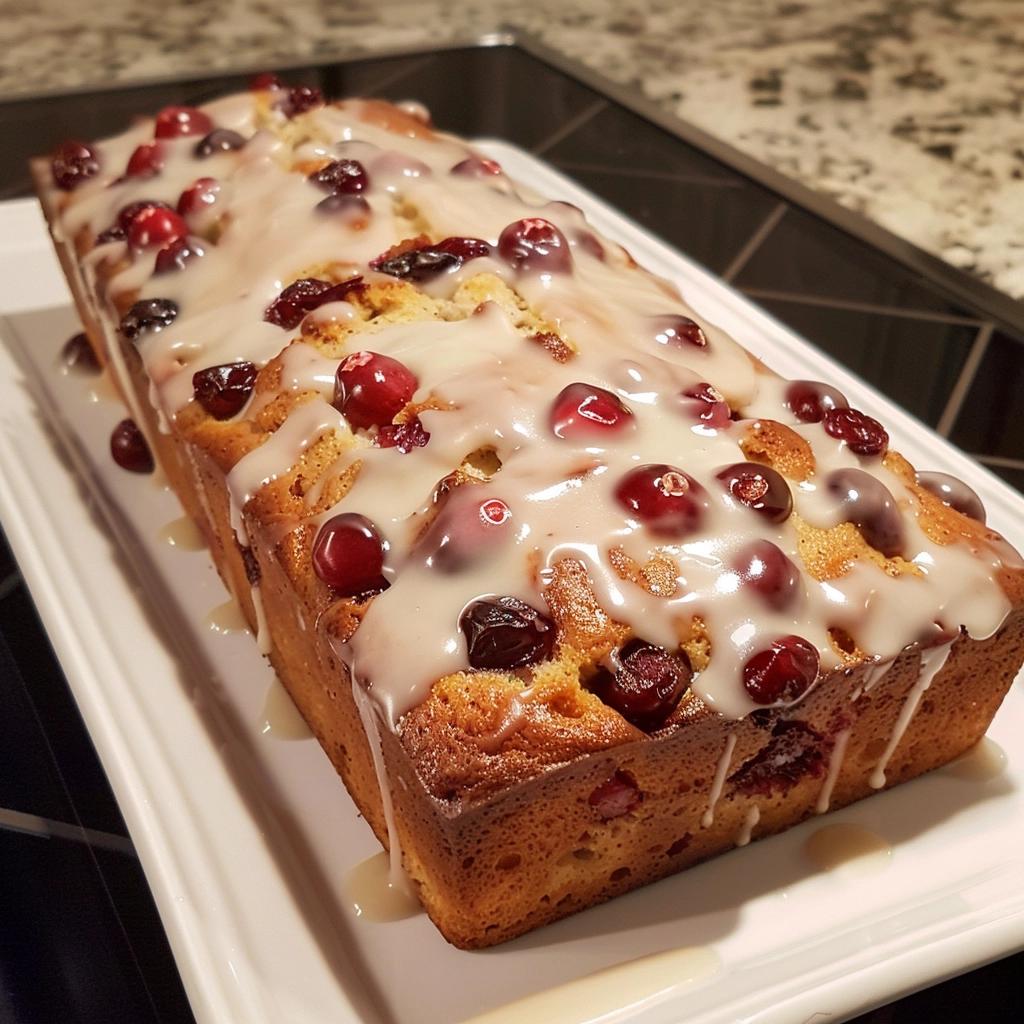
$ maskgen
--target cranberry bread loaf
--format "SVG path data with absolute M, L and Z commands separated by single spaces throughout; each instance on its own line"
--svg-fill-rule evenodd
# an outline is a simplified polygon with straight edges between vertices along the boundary
M 251 91 L 197 108 L 170 108 L 103 143 L 66 142 L 34 169 L 55 242 L 88 333 L 281 678 L 363 813 L 447 939 L 464 948 L 490 945 L 937 767 L 981 738 L 1024 657 L 1024 570 L 1019 556 L 988 527 L 974 493 L 950 477 L 918 473 L 890 447 L 886 429 L 822 383 L 783 381 L 587 223 L 575 206 L 537 198 L 459 140 L 435 131 L 422 109 L 360 99 L 337 103 L 266 78 Z

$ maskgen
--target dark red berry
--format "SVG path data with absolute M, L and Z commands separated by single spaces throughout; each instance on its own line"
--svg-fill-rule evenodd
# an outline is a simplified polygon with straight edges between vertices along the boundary
M 410 401 L 418 385 L 417 377 L 403 364 L 388 356 L 368 351 L 359 351 L 343 359 L 337 370 L 333 403 L 355 430 L 389 424 Z
M 723 395 L 711 384 L 703 382 L 682 391 L 684 409 L 691 413 L 704 425 L 715 430 L 726 429 L 731 423 L 731 410 Z
M 800 572 L 794 563 L 774 544 L 766 540 L 755 540 L 740 550 L 731 561 L 731 566 L 740 578 L 741 585 L 748 587 L 757 593 L 772 608 L 781 611 L 791 606 L 800 591 Z
M 287 89 L 283 98 L 277 105 L 284 115 L 290 119 L 324 104 L 324 98 L 320 89 L 312 86 L 295 86 Z
M 99 157 L 95 149 L 86 143 L 75 140 L 67 140 L 59 145 L 52 154 L 51 169 L 53 179 L 58 188 L 67 191 L 75 189 L 84 182 L 99 173 L 100 167 Z
M 309 176 L 308 180 L 323 191 L 332 194 L 358 194 L 370 188 L 369 178 L 363 165 L 356 159 L 341 159 L 332 162 Z
M 786 403 L 797 420 L 807 423 L 820 422 L 828 411 L 833 409 L 848 408 L 848 403 L 844 396 L 836 389 L 818 382 L 805 380 L 791 381 L 786 389 L 785 396 Z
M 381 256 L 370 262 L 371 268 L 397 278 L 419 281 L 426 280 L 442 272 L 456 270 L 469 260 L 489 256 L 492 248 L 487 243 L 479 239 L 452 237 L 433 245 L 410 250 L 393 256 Z
M 804 722 L 792 719 L 777 721 L 772 731 L 772 738 L 760 751 L 741 765 L 728 779 L 729 786 L 741 793 L 768 797 L 775 793 L 785 793 L 800 781 L 809 778 L 820 778 L 825 774 L 828 763 L 826 753 L 830 745 L 826 738 Z
M 339 215 L 344 219 L 350 219 L 354 220 L 367 217 L 371 212 L 371 207 L 364 197 L 356 195 L 330 195 L 316 204 L 315 210 L 318 214 L 332 216 Z
M 423 427 L 419 417 L 414 417 L 407 421 L 397 424 L 385 424 L 380 427 L 375 440 L 376 446 L 382 448 L 395 448 L 403 454 L 407 454 L 415 448 L 426 446 L 430 438 L 430 434 Z
M 372 522 L 364 516 L 353 513 L 342 513 L 332 518 L 322 525 L 316 537 L 312 552 L 312 561 L 315 574 L 341 597 L 367 597 L 385 590 L 390 585 L 383 575 L 384 556 L 387 546 Z
M 654 340 L 660 344 L 680 348 L 688 347 L 707 348 L 708 340 L 704 331 L 696 322 L 686 316 L 675 314 L 668 314 L 652 318 L 654 330 Z
M 218 420 L 229 419 L 241 411 L 251 395 L 258 373 L 257 367 L 251 362 L 245 360 L 207 368 L 194 373 L 192 380 L 195 398 L 205 410 Z
M 95 352 L 84 331 L 71 337 L 63 346 L 61 355 L 62 361 L 68 368 L 86 372 L 95 373 L 101 369 L 100 364 Z
M 499 236 L 498 245 L 499 254 L 516 270 L 546 273 L 566 273 L 572 269 L 572 258 L 568 242 L 560 230 L 549 221 L 542 218 L 527 218 L 508 225 Z
M 188 231 L 188 227 L 180 215 L 174 211 L 161 207 L 149 206 L 135 215 L 128 228 L 127 240 L 132 249 L 141 250 L 152 247 L 162 246 L 186 235 Z
M 498 162 L 484 157 L 472 156 L 459 162 L 452 167 L 450 173 L 458 175 L 476 178 L 485 178 L 502 175 L 504 171 Z
M 460 493 L 457 499 L 446 502 L 420 543 L 420 550 L 425 554 L 426 564 L 445 574 L 456 573 L 477 563 L 511 537 L 514 525 L 511 511 L 503 500 L 492 497 L 478 498 L 472 493 Z
M 154 298 L 139 300 L 132 306 L 120 321 L 120 331 L 129 340 L 136 340 L 140 334 L 149 331 L 157 332 L 171 325 L 178 316 L 178 305 L 170 299 Z
M 666 464 L 650 464 L 637 467 L 626 474 L 615 488 L 615 496 L 620 505 L 635 516 L 655 535 L 668 539 L 679 539 L 699 529 L 707 503 L 706 494 L 699 483 L 680 469 Z
M 256 74 L 249 79 L 248 88 L 252 91 L 274 90 L 284 88 L 284 83 L 276 73 L 267 71 Z
M 588 798 L 588 802 L 595 810 L 600 818 L 606 821 L 622 816 L 635 810 L 642 802 L 643 796 L 632 776 L 627 772 L 619 770 L 605 782 L 595 788 Z
M 864 456 L 877 456 L 885 452 L 888 446 L 889 437 L 882 425 L 878 421 L 855 409 L 849 408 L 837 408 L 825 411 L 822 421 L 823 427 L 829 435 L 846 443 L 851 451 Z
M 464 609 L 459 620 L 459 626 L 466 639 L 469 665 L 475 669 L 508 670 L 535 664 L 550 657 L 555 641 L 555 624 L 537 609 L 511 596 L 502 596 L 496 598 L 475 600 Z
M 793 506 L 792 493 L 784 478 L 773 468 L 757 463 L 745 462 L 727 466 L 717 472 L 716 477 L 735 500 L 773 523 L 783 522 L 790 516 Z
M 156 116 L 154 134 L 157 139 L 175 138 L 186 136 L 205 135 L 213 129 L 213 123 L 209 116 L 195 107 L 172 105 L 164 108 Z
M 158 174 L 164 165 L 163 148 L 157 142 L 149 142 L 138 146 L 131 155 L 126 166 L 125 177 L 150 177 Z
M 690 685 L 692 672 L 687 655 L 683 652 L 672 654 L 663 648 L 638 639 L 632 639 L 619 651 L 612 655 L 612 669 L 603 668 L 587 683 L 586 687 L 635 726 L 650 731 L 659 728 L 669 717 Z
M 743 682 L 748 694 L 755 703 L 762 705 L 789 704 L 797 701 L 810 689 L 817 677 L 820 659 L 817 649 L 800 636 L 790 635 L 775 640 L 768 649 L 760 651 L 749 659 L 743 667 Z
M 147 210 L 159 208 L 170 211 L 171 207 L 162 201 L 152 200 L 141 200 L 127 205 L 120 210 L 114 223 L 102 232 L 97 238 L 97 244 L 102 244 L 106 242 L 125 239 L 132 222 L 136 216 Z
M 564 388 L 555 399 L 549 414 L 549 427 L 557 437 L 570 440 L 595 439 L 617 433 L 634 426 L 634 416 L 630 409 L 614 394 L 597 386 L 583 383 L 573 383 Z
M 177 212 L 184 216 L 189 216 L 208 210 L 217 202 L 221 189 L 221 184 L 217 179 L 209 177 L 203 177 L 198 179 L 182 192 L 177 203 Z
M 286 287 L 264 312 L 264 320 L 286 329 L 292 329 L 299 325 L 306 315 L 324 304 L 344 300 L 351 292 L 363 289 L 362 278 L 355 276 L 337 284 L 322 280 L 309 278 L 301 279 Z
M 984 505 L 977 493 L 961 480 L 951 475 L 939 472 L 918 472 L 915 479 L 918 484 L 939 498 L 943 503 L 961 513 L 983 524 L 987 521 Z
M 243 136 L 232 130 L 224 128 L 217 128 L 206 135 L 197 143 L 193 151 L 196 158 L 203 159 L 222 152 L 236 151 L 244 147 L 246 140 Z
M 902 518 L 894 498 L 887 488 L 871 474 L 855 468 L 843 468 L 830 473 L 825 482 L 828 492 L 839 499 L 842 519 L 856 526 L 867 543 L 887 557 L 893 557 L 901 552 L 904 546 L 904 532 Z
M 190 261 L 205 254 L 206 243 L 201 239 L 190 236 L 177 238 L 161 248 L 156 257 L 154 273 L 159 274 L 183 270 Z
M 137 473 L 151 473 L 154 469 L 154 461 L 146 439 L 132 419 L 123 419 L 114 429 L 110 438 L 110 452 L 116 464 L 126 470 Z

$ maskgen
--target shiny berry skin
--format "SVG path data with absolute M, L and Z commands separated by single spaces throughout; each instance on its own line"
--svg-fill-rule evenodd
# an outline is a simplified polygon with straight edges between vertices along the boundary
M 149 331 L 157 332 L 171 325 L 178 316 L 178 305 L 171 300 L 160 298 L 138 300 L 121 319 L 119 329 L 128 340 L 135 340 L 143 333 Z
M 740 578 L 741 585 L 752 589 L 773 609 L 782 611 L 792 605 L 800 590 L 800 573 L 795 564 L 774 544 L 766 540 L 755 540 L 737 552 L 731 561 L 731 566 Z
M 836 389 L 818 382 L 806 380 L 797 380 L 789 383 L 785 392 L 785 400 L 790 410 L 797 420 L 804 423 L 813 423 L 820 422 L 829 410 L 849 408 L 849 404 L 845 397 Z
M 54 151 L 51 160 L 51 170 L 54 181 L 58 188 L 65 191 L 73 190 L 87 180 L 99 173 L 100 165 L 98 154 L 95 149 L 86 143 L 74 140 L 63 141 Z
M 383 575 L 384 558 L 386 546 L 373 523 L 367 517 L 354 513 L 343 513 L 335 516 L 322 525 L 315 539 L 312 552 L 313 569 L 317 576 L 341 597 L 366 597 L 384 590 L 390 585 Z
M 375 445 L 380 448 L 396 448 L 400 453 L 409 454 L 414 448 L 427 446 L 431 434 L 424 429 L 419 417 L 412 417 L 409 421 L 397 424 L 385 424 L 379 428 L 375 441 Z
M 378 257 L 369 264 L 373 269 L 391 276 L 418 282 L 426 280 L 443 272 L 456 270 L 469 260 L 489 256 L 492 248 L 483 240 L 471 238 L 449 237 L 434 245 L 414 249 L 392 256 Z
M 362 163 L 353 159 L 341 159 L 332 162 L 309 176 L 307 180 L 321 190 L 330 194 L 356 194 L 367 190 L 370 184 L 368 175 Z
M 127 240 L 132 249 L 141 250 L 152 247 L 162 246 L 188 234 L 188 226 L 179 214 L 165 208 L 152 206 L 144 209 L 132 219 L 127 232 Z
M 781 523 L 791 516 L 793 505 L 792 493 L 784 478 L 773 468 L 757 463 L 745 462 L 727 466 L 717 472 L 715 477 L 721 482 L 732 498 L 772 523 Z
M 242 410 L 251 395 L 258 373 L 257 367 L 251 361 L 241 361 L 207 368 L 194 373 L 192 380 L 195 398 L 208 413 L 218 420 L 229 419 Z
M 249 91 L 256 91 L 275 90 L 284 88 L 284 84 L 280 77 L 275 73 L 267 71 L 256 74 L 249 79 L 248 85 Z
M 861 456 L 878 456 L 885 452 L 888 446 L 889 436 L 881 424 L 876 420 L 858 410 L 850 408 L 837 408 L 825 412 L 822 422 L 825 431 L 831 436 L 846 443 L 850 450 Z
M 156 139 L 164 139 L 188 136 L 204 136 L 214 128 L 213 123 L 209 116 L 195 107 L 173 105 L 164 108 L 156 115 L 154 133 Z
M 479 599 L 468 605 L 460 615 L 459 626 L 466 639 L 469 664 L 471 668 L 486 670 L 510 670 L 534 664 L 549 658 L 554 646 L 556 632 L 553 621 L 536 609 L 512 596 L 502 596 L 495 598 Z
M 155 275 L 183 270 L 189 262 L 198 257 L 205 255 L 206 243 L 201 239 L 191 236 L 183 236 L 175 239 L 159 250 L 156 257 L 154 271 Z
M 278 105 L 279 109 L 290 119 L 324 104 L 324 98 L 320 89 L 312 86 L 295 86 L 287 89 L 284 97 Z
M 182 192 L 176 205 L 177 212 L 184 216 L 190 216 L 210 209 L 217 201 L 222 185 L 217 179 L 210 177 L 203 177 L 198 179 Z
M 299 325 L 306 315 L 321 306 L 330 302 L 342 301 L 353 291 L 363 289 L 361 277 L 357 276 L 336 284 L 319 279 L 308 278 L 299 280 L 286 287 L 264 312 L 265 321 L 290 330 Z
M 357 195 L 343 195 L 331 194 L 316 204 L 315 209 L 318 214 L 329 216 L 338 216 L 347 220 L 355 220 L 369 216 L 372 210 L 366 199 Z
M 149 142 L 138 146 L 131 155 L 127 164 L 125 173 L 126 177 L 150 177 L 158 174 L 164 165 L 164 159 L 162 147 L 157 142 Z
M 360 351 L 350 355 L 342 361 L 337 370 L 333 403 L 355 430 L 391 423 L 396 415 L 409 403 L 418 385 L 417 377 L 403 364 L 388 356 L 368 351 Z
M 685 409 L 693 414 L 706 427 L 717 430 L 728 428 L 731 423 L 731 410 L 723 395 L 709 383 L 702 382 L 683 391 L 681 395 Z
M 247 140 L 240 134 L 230 129 L 222 128 L 216 128 L 203 137 L 195 146 L 193 152 L 196 158 L 203 159 L 210 157 L 218 153 L 236 151 L 244 147 Z
M 830 473 L 824 483 L 829 493 L 839 499 L 840 508 L 843 520 L 854 524 L 867 543 L 887 557 L 895 557 L 904 549 L 904 531 L 902 518 L 893 495 L 880 481 L 870 474 L 856 468 L 843 468 Z
M 566 386 L 553 401 L 549 416 L 549 427 L 556 437 L 569 440 L 600 439 L 619 433 L 634 426 L 634 416 L 630 409 L 614 394 L 597 386 L 578 382 Z
M 677 348 L 683 348 L 692 347 L 702 349 L 708 348 L 708 340 L 704 331 L 696 322 L 686 316 L 674 314 L 652 317 L 654 329 L 654 340 L 660 344 Z
M 800 636 L 791 635 L 778 638 L 770 647 L 755 654 L 747 661 L 742 670 L 743 684 L 749 696 L 756 703 L 764 706 L 795 703 L 809 690 L 817 678 L 820 658 L 816 648 Z
M 478 489 L 474 487 L 467 493 L 457 492 L 457 496 L 446 503 L 424 536 L 419 548 L 426 554 L 426 564 L 444 574 L 453 574 L 475 565 L 513 536 L 514 524 L 511 511 L 503 500 L 493 497 L 477 498 L 474 493 Z
M 452 167 L 450 173 L 457 175 L 475 178 L 485 178 L 499 176 L 504 173 L 500 163 L 484 157 L 471 156 L 459 162 Z
M 602 667 L 587 683 L 587 688 L 631 723 L 639 728 L 650 731 L 661 727 L 677 706 L 690 684 L 692 672 L 687 655 L 683 652 L 673 654 L 658 646 L 634 638 L 612 657 L 614 671 Z
M 99 372 L 101 368 L 95 352 L 85 333 L 81 332 L 71 337 L 62 348 L 61 357 L 63 364 L 70 369 L 93 373 Z
M 680 539 L 700 527 L 707 503 L 705 491 L 693 478 L 678 468 L 663 464 L 650 464 L 637 467 L 623 476 L 614 490 L 615 497 L 620 505 L 644 524 L 651 533 L 666 539 Z
M 114 429 L 110 438 L 110 451 L 115 463 L 123 469 L 137 473 L 149 473 L 153 471 L 155 464 L 147 442 L 141 431 L 132 419 L 123 419 Z
M 125 206 L 118 213 L 115 223 L 103 231 L 97 238 L 97 245 L 116 240 L 124 240 L 134 218 L 145 210 L 156 208 L 171 210 L 170 206 L 162 201 L 152 200 L 140 200 Z
M 498 252 L 513 268 L 520 271 L 546 273 L 566 273 L 572 270 L 572 257 L 567 239 L 555 225 L 542 218 L 527 218 L 508 225 L 498 238 Z
M 594 789 L 588 798 L 588 802 L 602 820 L 606 821 L 622 816 L 635 810 L 642 802 L 643 796 L 632 776 L 623 771 L 616 771 L 612 777 Z
M 932 472 L 917 472 L 916 477 L 917 484 L 932 493 L 948 506 L 982 524 L 986 523 L 986 512 L 983 504 L 976 492 L 960 479 L 952 475 L 934 471 Z

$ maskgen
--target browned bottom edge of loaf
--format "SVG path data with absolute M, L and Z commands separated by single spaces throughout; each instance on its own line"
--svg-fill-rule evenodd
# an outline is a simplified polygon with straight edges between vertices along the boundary
M 760 813 L 751 838 L 756 840 L 792 827 L 815 813 L 836 734 L 849 729 L 849 740 L 829 806 L 835 810 L 875 793 L 869 781 L 919 673 L 920 651 L 908 648 L 870 691 L 853 700 L 869 669 L 833 672 L 791 713 L 755 716 L 739 722 L 703 715 L 669 735 L 614 748 L 551 770 L 472 807 L 450 806 L 427 793 L 397 736 L 385 731 L 383 747 L 405 867 L 431 919 L 449 942 L 465 950 L 495 945 L 735 848 L 751 809 Z M 271 638 L 270 659 L 281 680 L 341 776 L 357 806 L 385 847 L 389 839 L 369 747 L 344 668 L 312 624 L 258 523 L 248 523 L 261 573 L 260 591 Z M 998 633 L 987 640 L 957 639 L 946 664 L 924 696 L 886 769 L 887 789 L 950 762 L 981 740 L 1024 658 L 1024 609 L 1016 609 Z M 173 435 L 160 434 L 148 397 L 148 382 L 133 347 L 101 333 L 72 274 L 67 276 L 91 340 L 99 347 L 120 343 L 158 459 L 180 501 L 204 533 L 216 566 L 255 631 L 256 619 L 244 562 L 234 538 L 225 477 L 207 456 Z M 780 741 L 780 722 L 794 722 L 810 744 L 806 771 L 792 779 L 753 783 L 748 766 Z M 641 800 L 631 812 L 605 821 L 590 802 L 591 794 L 618 772 L 634 782 Z M 737 737 L 726 784 L 707 828 L 701 820 L 709 806 L 713 776 L 731 731 Z M 65 266 L 75 257 L 61 244 L 57 246 Z

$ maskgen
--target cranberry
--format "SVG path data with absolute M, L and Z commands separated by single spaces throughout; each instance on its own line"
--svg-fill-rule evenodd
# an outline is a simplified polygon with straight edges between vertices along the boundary
M 986 512 L 980 497 L 966 483 L 954 476 L 939 472 L 917 472 L 916 477 L 917 484 L 937 496 L 943 503 L 961 513 L 983 524 L 986 522 Z
M 123 419 L 114 429 L 110 438 L 110 452 L 116 464 L 126 470 L 137 473 L 151 473 L 154 469 L 154 461 L 146 439 L 132 419 Z
M 669 539 L 679 539 L 699 528 L 707 504 L 704 489 L 690 476 L 678 468 L 663 464 L 650 464 L 637 467 L 626 474 L 615 488 L 615 497 L 621 506 L 636 516 L 653 534 Z
M 125 173 L 127 177 L 150 177 L 158 174 L 164 165 L 164 156 L 162 147 L 157 142 L 149 142 L 138 146 L 131 155 L 127 164 Z
M 731 410 L 723 395 L 711 384 L 703 382 L 682 391 L 682 398 L 694 400 L 683 404 L 688 407 L 704 425 L 717 430 L 727 428 L 731 422 Z
M 186 235 L 188 231 L 187 225 L 179 214 L 163 207 L 149 206 L 135 215 L 128 228 L 127 240 L 132 249 L 139 250 L 164 245 Z
M 410 401 L 418 385 L 417 377 L 404 365 L 391 357 L 368 351 L 360 351 L 347 356 L 337 369 L 333 404 L 346 418 L 351 426 L 356 429 L 388 424 Z
M 152 200 L 142 200 L 127 205 L 120 210 L 114 223 L 97 236 L 97 244 L 101 244 L 111 241 L 125 239 L 132 222 L 136 216 L 145 211 L 152 208 L 171 210 L 170 206 L 162 201 Z
M 213 123 L 209 116 L 195 107 L 173 105 L 164 108 L 156 115 L 154 136 L 158 139 L 175 138 L 185 136 L 205 135 L 213 129 Z
M 275 90 L 284 88 L 284 83 L 276 73 L 267 71 L 256 74 L 249 79 L 248 88 L 253 91 Z
M 370 186 L 369 178 L 364 167 L 357 159 L 340 159 L 332 162 L 309 176 L 308 180 L 323 191 L 332 194 L 355 194 L 367 190 Z
M 206 411 L 218 420 L 228 419 L 239 413 L 248 400 L 254 386 L 258 372 L 257 368 L 252 362 L 246 360 L 207 368 L 194 373 L 192 380 L 195 398 Z
M 469 604 L 460 615 L 459 626 L 466 638 L 469 665 L 475 669 L 509 670 L 534 664 L 550 657 L 555 641 L 555 627 L 550 619 L 533 607 L 510 595 L 495 598 L 479 599 Z
M 95 352 L 85 333 L 81 332 L 71 337 L 63 346 L 61 356 L 64 365 L 71 369 L 81 370 L 95 373 L 99 371 L 101 367 Z
M 455 164 L 451 169 L 452 174 L 477 178 L 484 178 L 502 175 L 503 169 L 499 163 L 487 158 L 476 156 L 471 156 Z
M 201 177 L 184 190 L 179 197 L 177 204 L 177 212 L 184 216 L 194 215 L 210 208 L 216 203 L 221 189 L 221 184 L 217 179 L 210 177 Z
M 557 437 L 572 440 L 599 438 L 634 426 L 633 413 L 616 395 L 600 387 L 583 383 L 573 383 L 564 388 L 555 399 L 549 414 L 549 427 Z
M 572 269 L 572 259 L 568 242 L 560 230 L 549 221 L 542 218 L 527 218 L 508 225 L 498 238 L 498 252 L 516 270 L 549 273 L 565 273 Z
M 192 259 L 205 255 L 205 244 L 203 240 L 190 236 L 178 237 L 160 249 L 156 256 L 154 273 L 159 274 L 182 270 Z
M 138 300 L 122 318 L 119 325 L 121 333 L 129 340 L 136 340 L 141 333 L 148 331 L 158 332 L 174 322 L 178 314 L 178 305 L 171 300 L 160 298 Z
M 313 86 L 296 86 L 288 88 L 284 98 L 279 102 L 278 107 L 286 117 L 290 119 L 324 104 L 324 98 L 320 89 Z
M 731 563 L 733 569 L 738 575 L 743 585 L 751 588 L 772 608 L 780 611 L 784 610 L 792 604 L 800 589 L 800 572 L 794 563 L 774 544 L 766 540 L 755 540 L 737 552 Z
M 380 272 L 402 279 L 417 281 L 426 280 L 442 272 L 456 270 L 465 262 L 490 255 L 491 247 L 482 240 L 471 238 L 450 237 L 434 245 L 414 249 L 392 256 L 381 256 L 370 262 L 371 267 Z
M 673 712 L 690 684 L 692 672 L 687 655 L 683 652 L 672 654 L 663 648 L 634 638 L 612 657 L 614 671 L 603 668 L 587 683 L 586 687 L 635 726 L 650 731 L 659 728 Z
M 503 500 L 492 497 L 480 499 L 467 495 L 447 503 L 423 538 L 421 548 L 426 554 L 427 564 L 445 574 L 456 573 L 478 562 L 487 554 L 494 551 L 501 542 L 509 539 L 514 528 L 511 511 Z
M 770 647 L 755 654 L 745 664 L 742 671 L 744 687 L 753 701 L 761 705 L 788 704 L 797 701 L 808 691 L 818 677 L 819 655 L 815 647 L 799 636 L 789 635 L 780 638 L 772 643 Z
M 825 482 L 828 492 L 839 498 L 843 520 L 855 525 L 867 543 L 887 557 L 892 557 L 900 553 L 904 546 L 904 534 L 902 518 L 892 495 L 882 483 L 870 474 L 856 468 L 844 468 L 830 473 Z
M 74 140 L 68 140 L 61 143 L 52 154 L 51 169 L 53 179 L 58 188 L 67 191 L 72 190 L 99 173 L 100 165 L 98 154 L 95 149 L 86 143 Z
M 385 424 L 380 427 L 375 442 L 376 446 L 382 448 L 395 448 L 403 454 L 408 454 L 413 448 L 426 446 L 430 438 L 430 433 L 424 429 L 419 417 L 414 417 L 407 421 L 399 424 Z
M 735 500 L 773 523 L 783 522 L 790 516 L 793 506 L 792 494 L 786 481 L 776 470 L 764 465 L 746 462 L 729 465 L 718 471 L 716 476 Z
M 852 452 L 865 456 L 876 456 L 885 452 L 888 446 L 889 438 L 888 434 L 879 422 L 856 409 L 848 408 L 837 408 L 825 411 L 822 421 L 823 427 L 829 435 L 846 443 Z
M 343 195 L 331 194 L 316 204 L 315 210 L 321 215 L 341 215 L 348 218 L 356 218 L 368 216 L 372 211 L 368 201 L 361 196 L 353 195 Z
M 828 745 L 826 738 L 801 720 L 781 720 L 773 727 L 771 740 L 755 755 L 744 763 L 728 778 L 728 783 L 741 793 L 761 795 L 767 797 L 778 792 L 785 793 L 797 783 L 809 777 L 819 778 L 825 774 L 827 766 L 825 751 Z
M 708 347 L 708 340 L 704 331 L 697 323 L 688 317 L 675 314 L 668 314 L 652 318 L 655 331 L 654 338 L 657 343 L 678 348 L 689 346 L 703 349 Z
M 785 401 L 793 415 L 801 422 L 808 423 L 820 422 L 829 410 L 849 408 L 845 397 L 836 389 L 818 382 L 805 380 L 797 380 L 789 383 L 785 393 Z
M 588 802 L 596 811 L 602 820 L 610 820 L 631 812 L 639 806 L 643 797 L 633 777 L 629 773 L 619 770 L 605 782 L 595 788 L 588 798 Z
M 313 545 L 312 558 L 314 573 L 340 596 L 351 597 L 365 597 L 385 590 L 390 585 L 383 575 L 384 554 L 387 546 L 372 522 L 364 516 L 353 513 L 343 513 L 333 517 L 321 526 Z
M 364 287 L 360 276 L 355 276 L 337 284 L 314 278 L 301 279 L 286 287 L 264 312 L 265 321 L 289 330 L 295 328 L 308 313 L 329 302 L 342 301 L 354 290 L 360 290 Z
M 224 128 L 218 128 L 205 135 L 196 145 L 193 151 L 196 158 L 203 159 L 224 152 L 236 151 L 244 147 L 246 140 L 243 136 L 232 130 Z

